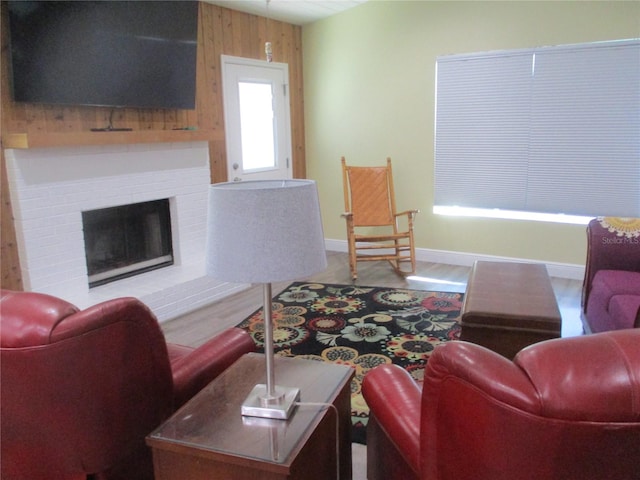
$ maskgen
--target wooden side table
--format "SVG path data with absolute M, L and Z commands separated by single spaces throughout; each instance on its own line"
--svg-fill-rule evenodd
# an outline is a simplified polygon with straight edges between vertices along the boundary
M 167 421 L 147 437 L 146 442 L 152 449 L 156 480 L 194 480 L 218 478 L 227 480 L 254 479 L 303 479 L 308 480 L 351 479 L 351 450 L 350 385 L 353 372 L 351 368 L 317 361 L 279 357 L 275 358 L 275 384 L 300 388 L 302 405 L 298 405 L 289 420 L 264 419 L 240 416 L 241 404 L 255 384 L 265 382 L 265 357 L 261 354 L 252 353 L 245 355 L 188 402 Z M 314 405 L 303 405 L 309 403 L 327 403 L 335 406 L 338 413 L 338 432 L 336 432 L 336 413 L 333 408 Z

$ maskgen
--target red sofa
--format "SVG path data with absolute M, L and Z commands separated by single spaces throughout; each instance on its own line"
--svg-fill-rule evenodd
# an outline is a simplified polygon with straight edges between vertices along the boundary
M 556 480 L 638 480 L 640 473 L 640 329 L 629 329 L 577 337 L 549 340 L 525 348 L 511 361 L 481 346 L 461 341 L 451 341 L 436 348 L 427 364 L 422 389 L 401 366 L 380 365 L 366 375 L 363 382 L 363 395 L 370 408 L 370 417 L 367 429 L 367 480 L 462 480 Z
M 587 227 L 587 253 L 582 296 L 583 318 L 586 332 L 592 333 L 629 328 L 640 327 L 640 218 L 599 217 L 590 221 Z
M 166 343 L 156 318 L 145 305 L 133 298 L 122 298 L 102 303 L 82 311 L 66 301 L 43 294 L 0 290 L 0 375 L 2 383 L 0 394 L 0 476 L 3 480 L 74 479 L 111 479 L 143 480 L 154 478 L 151 454 L 143 439 L 179 407 L 242 355 L 255 349 L 255 344 L 247 333 L 239 329 L 229 329 L 196 349 Z

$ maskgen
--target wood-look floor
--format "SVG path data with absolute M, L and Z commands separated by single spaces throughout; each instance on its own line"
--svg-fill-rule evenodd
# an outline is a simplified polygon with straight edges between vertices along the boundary
M 263 305 L 263 289 L 261 285 L 257 285 L 201 309 L 164 323 L 162 327 L 169 342 L 197 347 L 226 328 L 236 325 Z M 469 267 L 422 262 L 417 263 L 416 275 L 410 278 L 397 276 L 387 262 L 359 262 L 357 286 L 378 286 L 438 291 L 464 292 L 470 269 Z M 582 324 L 580 315 L 581 281 L 558 278 L 551 278 L 552 283 L 563 319 L 562 336 L 582 335 Z M 324 271 L 307 279 L 314 282 L 340 284 L 351 284 L 347 253 L 327 252 L 328 268 Z M 353 473 L 352 480 L 366 480 L 366 446 L 353 443 L 352 448 L 352 463 Z M 272 294 L 276 294 L 285 288 L 290 282 L 272 284 Z
M 236 325 L 262 306 L 263 290 L 262 285 L 255 285 L 246 290 L 233 295 L 203 308 L 161 324 L 168 342 L 197 347 L 226 328 Z M 355 284 L 365 286 L 379 286 L 420 290 L 464 292 L 470 268 L 463 266 L 457 266 L 424 262 L 417 262 L 416 275 L 410 278 L 404 278 L 396 274 L 387 262 L 362 262 L 358 264 L 358 278 Z M 551 277 L 552 283 L 563 319 L 562 336 L 570 336 L 582 334 L 582 324 L 580 316 L 581 281 Z M 341 252 L 327 252 L 328 266 L 326 270 L 305 280 L 323 283 L 344 284 L 351 284 L 347 253 Z M 282 282 L 272 284 L 272 291 L 275 296 L 291 282 Z

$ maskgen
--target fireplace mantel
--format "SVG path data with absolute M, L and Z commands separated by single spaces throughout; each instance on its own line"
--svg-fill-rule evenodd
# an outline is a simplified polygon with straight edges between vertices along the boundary
M 21 149 L 69 146 L 105 145 L 148 143 L 163 143 L 205 141 L 215 141 L 224 139 L 224 132 L 220 130 L 199 130 L 180 129 L 176 130 L 148 130 L 126 131 L 108 131 L 94 132 L 90 131 L 78 132 L 47 132 L 25 133 L 8 133 L 3 136 L 2 142 L 4 148 Z

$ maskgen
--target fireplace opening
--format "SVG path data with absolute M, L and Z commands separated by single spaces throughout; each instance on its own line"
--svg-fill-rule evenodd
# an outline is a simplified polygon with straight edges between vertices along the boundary
M 90 288 L 173 264 L 172 242 L 169 199 L 146 202 L 82 212 L 86 259 Z

